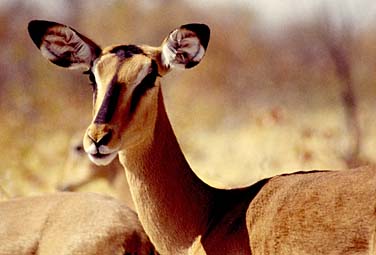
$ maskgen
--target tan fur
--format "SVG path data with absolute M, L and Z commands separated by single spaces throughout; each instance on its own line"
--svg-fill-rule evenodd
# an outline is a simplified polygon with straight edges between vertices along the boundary
M 322 243 L 321 239 L 328 233 L 319 229 L 315 237 L 303 237 L 315 227 L 316 222 L 311 222 L 312 217 L 307 217 L 305 224 L 301 225 L 299 232 L 302 236 L 295 244 L 295 237 L 290 234 L 289 230 L 300 224 L 301 212 L 306 206 L 300 202 L 300 193 L 305 194 L 313 200 L 315 191 L 318 197 L 326 197 L 321 193 L 324 187 L 317 184 L 330 173 L 277 177 L 266 184 L 255 198 L 278 191 L 277 201 L 281 201 L 278 197 L 286 195 L 290 201 L 287 205 L 292 222 L 286 222 L 283 214 L 276 214 L 265 232 L 264 223 L 250 223 L 256 208 L 281 211 L 273 206 L 273 201 L 260 203 L 258 199 L 252 202 L 256 187 L 251 187 L 237 191 L 226 191 L 214 189 L 202 182 L 193 172 L 187 163 L 177 142 L 166 114 L 158 80 L 155 86 L 144 95 L 135 114 L 124 122 L 124 118 L 115 118 L 108 124 L 112 127 L 118 125 L 124 133 L 116 135 L 122 139 L 112 143 L 122 144 L 119 154 L 120 159 L 125 168 L 127 177 L 139 217 L 151 240 L 162 254 L 179 254 L 194 250 L 199 253 L 216 254 L 295 254 L 313 253 L 313 248 L 320 247 L 319 253 L 323 254 L 327 251 L 356 253 L 360 248 L 353 245 L 358 235 L 362 235 L 362 253 L 368 252 L 373 243 L 371 234 L 375 226 L 375 220 L 370 210 L 362 212 L 363 201 L 368 197 L 375 199 L 375 190 L 370 184 L 359 200 L 345 200 L 351 193 L 343 194 L 346 190 L 345 185 L 338 185 L 338 189 L 327 188 L 333 197 L 343 197 L 343 207 L 352 210 L 355 206 L 359 208 L 361 213 L 356 213 L 354 221 L 363 221 L 371 229 L 360 233 L 358 226 L 350 224 L 344 231 L 340 223 L 345 212 L 340 211 L 336 214 L 336 206 L 325 202 L 319 203 L 313 208 L 318 212 L 330 208 L 330 212 L 319 214 L 315 220 L 319 222 L 324 220 L 329 222 L 327 226 L 335 237 L 345 235 L 347 240 L 351 239 L 353 243 L 346 243 L 338 239 Z M 354 171 L 336 173 L 350 180 L 353 175 L 355 179 L 354 190 L 365 183 L 361 180 L 356 180 Z M 374 169 L 366 171 L 371 184 L 376 184 Z M 301 179 L 302 184 L 290 188 L 290 182 L 294 182 L 295 178 Z M 261 219 L 267 221 L 271 215 L 266 212 Z M 126 116 L 126 111 L 119 111 L 117 116 Z M 274 182 L 279 179 L 285 180 L 275 187 Z M 285 231 L 277 228 L 279 224 L 285 224 Z M 270 247 L 266 240 L 279 243 Z M 201 245 L 197 245 L 197 238 L 202 235 Z M 261 242 L 257 242 L 264 230 L 265 234 Z M 307 189 L 306 183 L 311 183 L 313 190 Z M 95 123 L 88 128 L 95 132 Z M 301 206 L 291 207 L 289 203 L 296 203 Z M 274 230 L 277 238 L 269 233 Z M 128 143 L 126 139 L 131 139 L 133 143 Z M 246 223 L 246 210 L 249 218 Z M 273 188 L 269 192 L 270 184 Z M 231 201 L 238 201 L 234 205 Z M 255 242 L 251 239 L 255 235 Z
M 287 175 L 275 177 L 267 182 L 253 200 L 252 191 L 255 187 L 246 188 L 235 194 L 210 188 L 197 178 L 187 164 L 177 143 L 165 113 L 161 94 L 153 133 L 145 134 L 144 142 L 120 152 L 120 159 L 125 166 L 127 176 L 143 226 L 153 242 L 163 254 L 178 254 L 191 246 L 198 235 L 205 236 L 201 239 L 202 247 L 195 250 L 205 250 L 206 254 L 235 254 L 249 254 L 251 249 L 253 254 L 327 254 L 328 250 L 332 254 L 371 254 L 376 223 L 375 213 L 376 207 L 376 171 L 373 167 L 346 171 Z M 217 214 L 215 203 L 218 198 L 218 203 L 228 204 L 232 200 L 239 199 L 238 206 L 224 208 L 223 215 L 217 220 L 213 230 L 209 228 L 212 215 Z M 237 226 L 235 232 L 230 231 L 232 222 L 243 218 L 243 223 Z M 332 238 L 323 242 L 323 238 L 328 236 Z M 243 211 L 247 210 L 247 222 Z M 296 233 L 290 232 L 297 227 Z M 245 238 L 250 241 L 242 242 Z M 308 201 L 313 201 L 311 206 Z
M 141 254 L 148 255 L 153 254 L 154 250 L 152 245 L 144 232 L 136 214 L 126 206 L 109 197 L 92 193 L 58 193 L 49 195 L 12 199 L 0 203 L 0 255 L 31 255 L 35 254 L 42 255 L 70 255 L 74 254 L 81 255 L 106 255 Z
M 159 48 L 140 46 L 143 50 L 143 54 L 129 54 L 129 58 L 123 59 L 110 51 L 111 47 L 104 50 L 97 58 L 92 69 L 96 70 L 95 75 L 96 81 L 104 86 L 98 86 L 98 95 L 105 95 L 108 87 L 114 84 L 121 85 L 120 101 L 116 103 L 115 112 L 107 123 L 96 123 L 95 119 L 102 104 L 100 96 L 94 104 L 94 117 L 84 137 L 84 146 L 93 161 L 100 164 L 117 152 L 126 172 L 127 178 L 140 220 L 147 234 L 161 254 L 208 254 L 212 255 L 243 254 L 374 254 L 375 228 L 376 168 L 364 168 L 346 171 L 299 173 L 262 180 L 249 187 L 241 189 L 224 190 L 212 188 L 198 178 L 187 163 L 177 141 L 166 113 L 160 83 L 160 77 L 167 73 L 172 65 L 189 68 L 197 64 L 202 57 L 208 41 L 209 29 L 203 25 L 189 24 L 170 33 Z M 136 87 L 135 82 L 140 75 L 135 73 L 153 61 L 157 63 L 159 77 L 156 80 L 154 86 L 143 93 L 134 111 L 130 111 L 130 106 Z M 52 31 L 57 25 L 47 23 Z M 102 65 L 107 65 L 112 68 L 96 68 Z M 36 25 L 32 24 L 30 31 L 34 32 Z M 114 76 L 114 73 L 127 74 Z M 37 42 L 35 38 L 39 33 L 31 37 Z M 55 56 L 61 53 L 58 49 Z M 92 48 L 98 47 L 93 43 Z
M 247 213 L 247 224 L 250 235 L 250 241 L 253 254 L 294 254 L 298 255 L 311 254 L 375 254 L 376 208 L 376 169 L 372 167 L 363 167 L 358 169 L 339 171 L 304 173 L 273 177 L 252 202 Z

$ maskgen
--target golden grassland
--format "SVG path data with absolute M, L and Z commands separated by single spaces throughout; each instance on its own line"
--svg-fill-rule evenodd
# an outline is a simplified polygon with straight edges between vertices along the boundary
M 321 27 L 313 23 L 292 28 L 285 35 L 284 39 L 264 38 L 252 30 L 252 14 L 234 7 L 230 9 L 221 9 L 215 14 L 197 10 L 181 2 L 173 1 L 168 5 L 155 6 L 145 11 L 135 3 L 114 2 L 101 8 L 88 8 L 81 12 L 86 1 L 77 1 L 74 14 L 56 21 L 69 24 L 102 45 L 128 42 L 158 44 L 169 31 L 181 24 L 200 21 L 209 24 L 212 30 L 211 39 L 206 57 L 200 65 L 192 70 L 171 72 L 163 81 L 163 89 L 167 111 L 181 146 L 192 167 L 200 177 L 212 185 L 219 187 L 231 187 L 248 185 L 262 178 L 288 172 L 316 169 L 346 169 L 349 165 L 345 159 L 352 147 L 354 138 L 349 129 L 342 96 L 343 86 L 341 79 L 335 71 L 336 67 L 320 40 Z M 26 29 L 28 21 L 34 18 L 51 19 L 49 15 L 37 10 L 31 11 L 21 4 L 0 14 L 0 19 L 4 25 L 0 30 L 0 41 L 3 51 L 3 59 L 0 64 L 0 121 L 0 184 L 10 196 L 22 196 L 54 191 L 64 178 L 73 179 L 83 173 L 70 171 L 64 173 L 71 137 L 90 123 L 91 105 L 91 90 L 86 76 L 56 67 L 43 58 L 28 37 Z M 361 131 L 361 146 L 358 158 L 365 163 L 376 162 L 376 127 L 375 123 L 376 95 L 376 35 L 370 30 L 357 35 L 350 47 L 345 47 L 351 67 L 351 72 L 357 103 L 358 120 Z M 113 192 L 105 181 L 97 181 L 89 185 L 83 190 Z M 217 18 L 225 13 L 227 19 Z

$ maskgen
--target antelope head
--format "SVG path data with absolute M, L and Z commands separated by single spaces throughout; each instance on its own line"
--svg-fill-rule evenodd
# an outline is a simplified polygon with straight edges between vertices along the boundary
M 84 149 L 95 164 L 102 165 L 107 165 L 114 159 L 119 151 L 135 145 L 144 139 L 145 132 L 149 132 L 153 129 L 157 113 L 160 84 L 159 80 L 173 68 L 190 68 L 198 64 L 204 56 L 208 44 L 210 33 L 209 28 L 203 24 L 188 24 L 174 30 L 166 36 L 160 47 L 141 45 L 137 46 L 130 44 L 110 46 L 102 49 L 95 43 L 69 26 L 47 21 L 36 20 L 29 22 L 28 31 L 33 41 L 40 50 L 43 56 L 56 65 L 71 69 L 83 69 L 89 75 L 93 88 L 93 118 L 84 137 Z

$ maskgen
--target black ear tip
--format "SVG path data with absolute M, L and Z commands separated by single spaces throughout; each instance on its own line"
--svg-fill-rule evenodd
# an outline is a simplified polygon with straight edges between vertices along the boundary
M 48 28 L 45 22 L 38 20 L 33 20 L 29 22 L 28 27 L 28 31 L 31 38 L 37 47 L 40 48 L 42 40 L 42 38 Z
M 181 26 L 181 28 L 189 30 L 195 32 L 200 40 L 201 43 L 206 50 L 207 48 L 210 37 L 210 29 L 206 24 L 194 23 L 190 23 L 192 24 L 188 24 Z
M 33 20 L 29 22 L 28 27 L 28 31 L 31 38 L 37 47 L 40 48 L 42 41 L 42 39 L 46 32 L 49 28 L 55 25 L 57 25 L 57 23 L 48 21 L 40 20 Z

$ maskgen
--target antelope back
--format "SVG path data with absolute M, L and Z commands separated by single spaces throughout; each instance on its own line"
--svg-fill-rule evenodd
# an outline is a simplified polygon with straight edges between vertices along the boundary
M 41 255 L 60 254 L 110 255 L 119 254 L 137 254 L 148 255 L 157 253 L 143 229 L 139 221 L 136 213 L 120 202 L 109 197 L 93 193 L 68 192 L 70 193 L 56 193 L 39 196 L 10 199 L 0 203 L 0 254 L 5 255 L 9 254 L 26 255 L 37 254 Z

